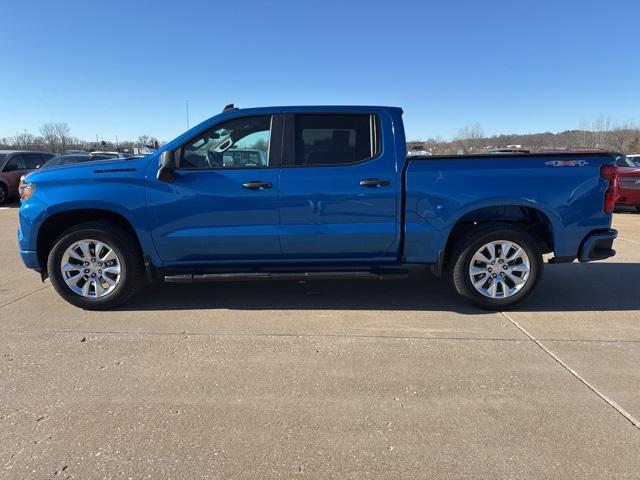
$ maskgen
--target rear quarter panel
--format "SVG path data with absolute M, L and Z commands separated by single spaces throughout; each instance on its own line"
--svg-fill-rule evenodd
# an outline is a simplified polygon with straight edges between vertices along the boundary
M 464 215 L 484 207 L 507 205 L 529 206 L 536 209 L 545 215 L 551 226 L 554 252 L 558 257 L 576 255 L 582 240 L 592 230 L 607 228 L 611 225 L 611 215 L 603 213 L 603 197 L 609 183 L 600 177 L 601 164 L 614 164 L 613 156 L 557 156 L 536 155 L 530 156 L 461 157 L 414 159 L 408 163 L 405 179 L 406 188 L 405 261 L 411 263 L 436 263 L 439 253 L 445 246 L 452 228 Z M 574 166 L 562 165 L 562 161 L 578 161 Z

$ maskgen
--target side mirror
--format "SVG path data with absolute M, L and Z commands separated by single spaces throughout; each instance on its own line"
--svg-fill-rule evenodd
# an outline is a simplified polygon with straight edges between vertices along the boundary
M 175 180 L 175 176 L 176 164 L 173 151 L 163 151 L 160 157 L 160 167 L 158 171 L 156 176 L 157 180 L 164 182 L 171 183 Z

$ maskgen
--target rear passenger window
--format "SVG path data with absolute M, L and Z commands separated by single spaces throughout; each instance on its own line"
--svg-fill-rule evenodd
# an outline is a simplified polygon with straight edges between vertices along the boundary
M 359 162 L 376 156 L 379 148 L 377 136 L 377 124 L 375 115 L 359 114 L 318 114 L 314 115 L 297 115 L 295 122 L 295 164 L 300 166 L 333 165 L 350 164 Z

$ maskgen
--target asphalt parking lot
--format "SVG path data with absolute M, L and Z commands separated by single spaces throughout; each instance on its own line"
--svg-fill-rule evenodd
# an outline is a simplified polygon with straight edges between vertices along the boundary
M 0 478 L 354 478 L 640 478 L 640 214 L 615 214 L 614 225 L 621 232 L 615 246 L 618 256 L 602 263 L 547 266 L 540 289 L 523 307 L 505 314 L 481 312 L 460 301 L 443 282 L 418 271 L 407 281 L 318 282 L 303 284 L 292 282 L 157 286 L 148 288 L 123 308 L 107 312 L 84 312 L 65 303 L 36 274 L 23 268 L 16 249 L 17 208 L 2 208 L 0 220 Z

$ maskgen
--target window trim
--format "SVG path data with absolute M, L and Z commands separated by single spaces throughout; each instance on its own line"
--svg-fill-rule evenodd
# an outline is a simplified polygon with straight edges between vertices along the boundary
M 267 169 L 280 168 L 281 164 L 281 148 L 283 124 L 283 115 L 277 114 L 266 114 L 262 115 L 248 115 L 229 118 L 197 133 L 185 141 L 173 152 L 177 167 L 176 171 L 190 172 L 207 171 L 227 171 Z M 183 148 L 190 143 L 196 140 L 204 134 L 230 121 L 263 117 L 270 117 L 269 134 L 270 132 L 268 159 L 269 165 L 265 166 L 245 167 L 223 167 L 193 168 L 180 166 Z M 273 162 L 271 161 L 273 156 Z
M 318 168 L 352 166 L 368 162 L 377 159 L 382 155 L 383 147 L 380 117 L 378 113 L 368 112 L 306 112 L 302 113 L 297 113 L 287 114 L 285 120 L 283 143 L 283 149 L 282 168 Z M 334 164 L 302 165 L 295 164 L 296 156 L 296 118 L 299 116 L 312 116 L 354 116 L 356 115 L 369 116 L 370 128 L 370 133 L 375 134 L 369 139 L 374 140 L 370 143 L 374 150 L 373 155 L 367 158 L 353 162 Z

